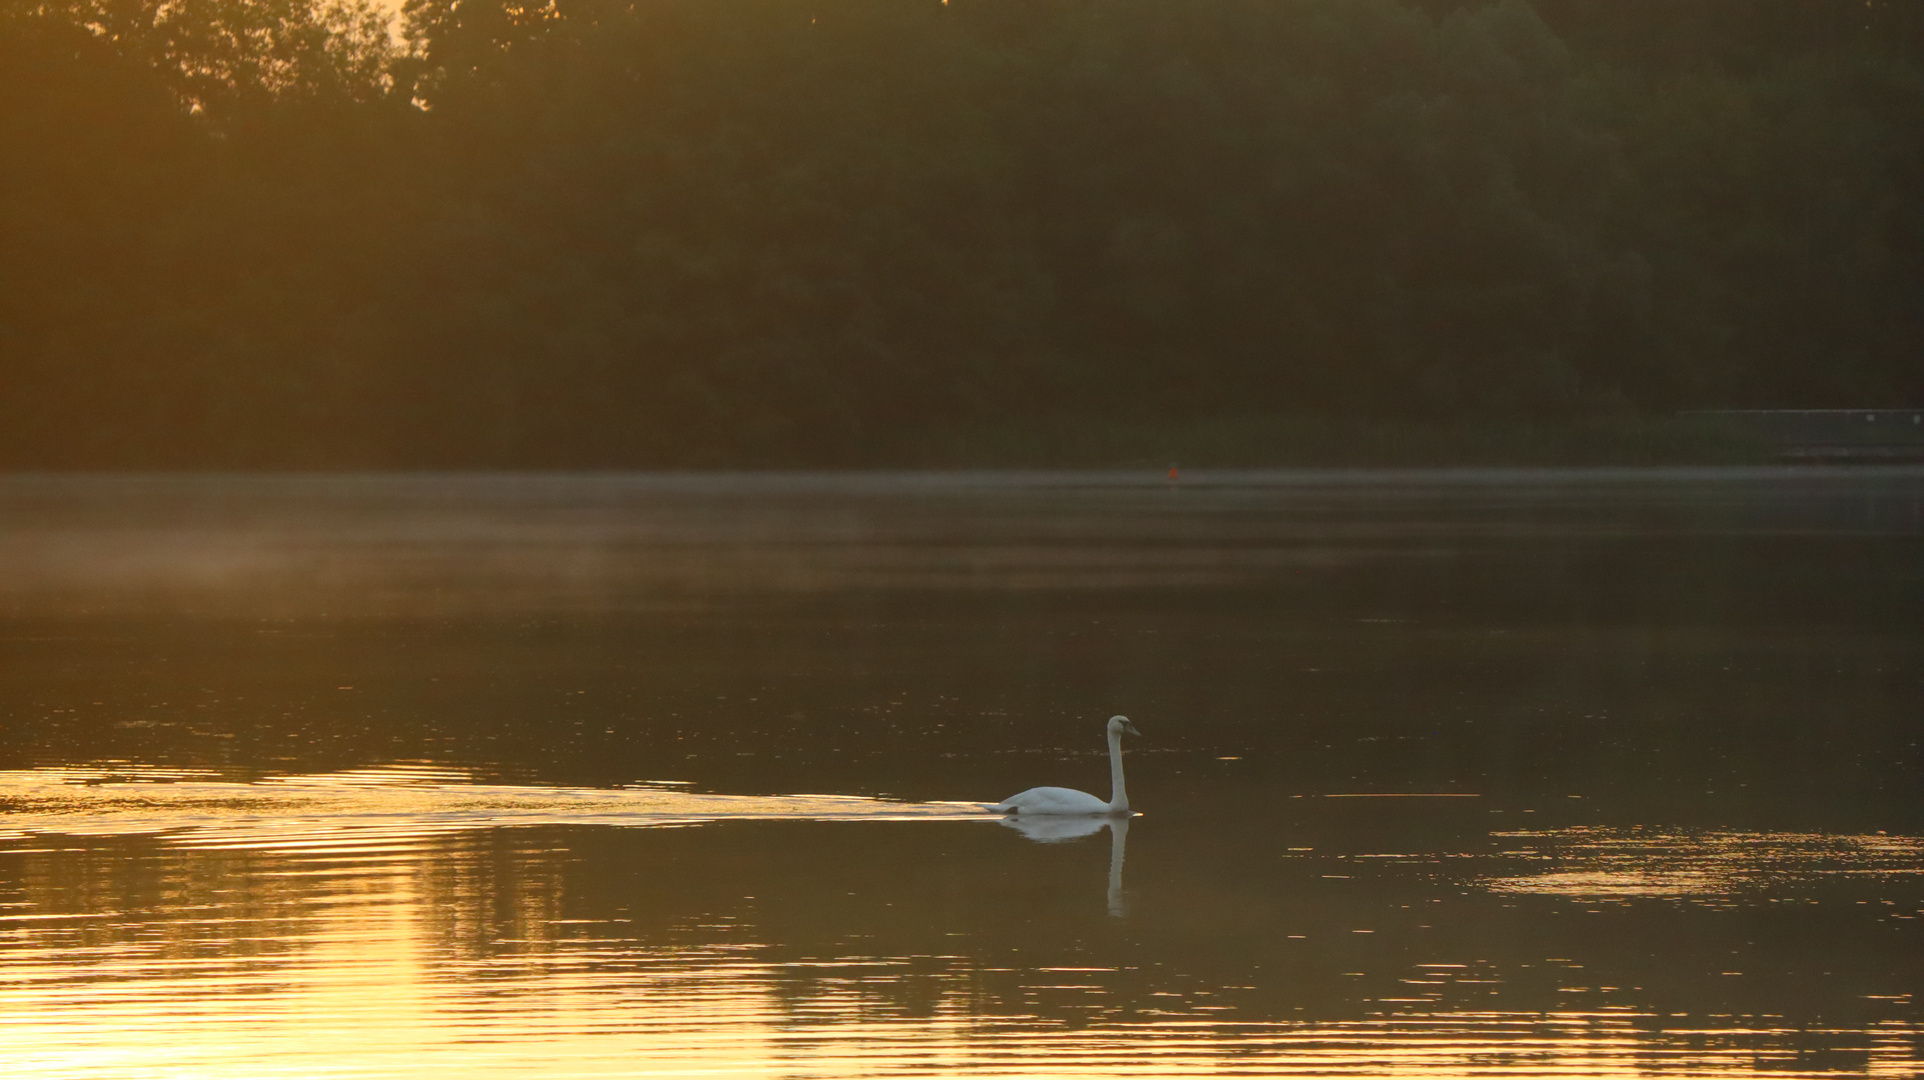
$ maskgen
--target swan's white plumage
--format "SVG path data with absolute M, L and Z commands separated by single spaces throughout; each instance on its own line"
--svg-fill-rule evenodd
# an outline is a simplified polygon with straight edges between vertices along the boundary
M 1124 782 L 1120 736 L 1125 732 L 1132 735 L 1139 734 L 1125 716 L 1114 716 L 1108 722 L 1106 730 L 1112 772 L 1112 798 L 1106 802 L 1090 794 L 1078 790 L 1059 787 L 1035 787 L 1027 790 L 988 807 L 996 812 L 1023 815 L 1124 815 L 1130 813 Z
M 1106 814 L 1110 809 L 1109 803 L 1083 791 L 1059 787 L 1035 787 L 1010 797 L 995 805 L 997 810 L 1030 814 Z

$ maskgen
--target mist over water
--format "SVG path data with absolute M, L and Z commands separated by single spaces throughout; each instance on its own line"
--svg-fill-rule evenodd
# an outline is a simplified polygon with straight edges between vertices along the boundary
M 0 482 L 0 1063 L 18 1076 L 597 1075 L 763 1076 L 1377 1074 L 1911 1075 L 1919 1070 L 1924 891 L 1924 470 L 1655 472 L 1090 474 L 12 478 Z M 1126 744 L 1132 822 L 1024 831 L 975 808 L 1038 783 L 1108 793 L 1102 722 L 1122 712 L 1143 731 Z

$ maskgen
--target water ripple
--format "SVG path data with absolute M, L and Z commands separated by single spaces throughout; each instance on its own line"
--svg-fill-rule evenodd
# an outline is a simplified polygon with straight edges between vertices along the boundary
M 1661 830 L 1657 829 L 1581 827 L 1555 830 L 1503 832 L 1498 838 L 1524 845 L 1513 853 L 1545 865 L 1535 872 L 1491 879 L 1485 883 L 1498 892 L 1604 898 L 1721 896 L 1791 882 L 1850 876 L 1887 877 L 1924 875 L 1924 838 L 1883 834 L 1849 835 L 1819 833 Z
M 475 783 L 464 772 L 440 766 L 397 765 L 332 773 L 267 777 L 247 782 L 224 779 L 211 772 L 126 766 L 66 767 L 0 771 L 0 839 L 48 835 L 93 836 L 157 834 L 173 845 L 212 848 L 315 849 L 366 857 L 405 848 L 433 835 L 487 828 L 546 825 L 674 826 L 726 820 L 888 821 L 995 820 L 974 803 L 901 801 L 859 796 L 807 794 L 764 796 L 703 794 L 661 784 L 598 788 Z

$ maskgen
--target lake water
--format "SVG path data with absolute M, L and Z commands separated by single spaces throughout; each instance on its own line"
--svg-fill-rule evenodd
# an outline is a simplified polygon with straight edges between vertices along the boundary
M 9 1077 L 1467 1075 L 1908 1076 L 1924 1073 L 1924 469 L 1667 472 L 1077 474 L 796 476 L 12 478 L 0 482 L 0 1068 Z M 1102 723 L 1121 712 L 1143 732 L 1125 743 L 1134 819 L 1019 829 L 975 808 L 1037 783 L 1109 791 Z

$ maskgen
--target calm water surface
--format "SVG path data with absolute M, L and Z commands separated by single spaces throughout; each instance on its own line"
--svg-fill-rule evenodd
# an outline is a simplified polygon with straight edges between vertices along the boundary
M 1408 1075 L 1918 1076 L 1924 1061 L 1924 470 L 1792 472 L 1275 474 L 954 476 L 10 478 L 0 488 L 0 1066 L 18 1077 Z M 1120 711 L 1144 732 L 1127 745 L 1133 821 L 1021 831 L 974 808 L 1037 783 L 1108 792 L 1101 725 Z

